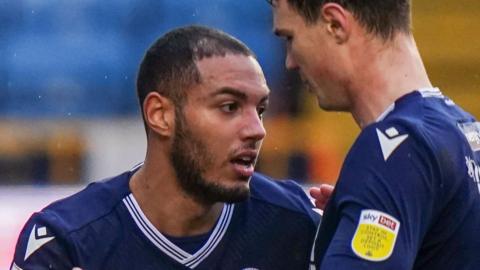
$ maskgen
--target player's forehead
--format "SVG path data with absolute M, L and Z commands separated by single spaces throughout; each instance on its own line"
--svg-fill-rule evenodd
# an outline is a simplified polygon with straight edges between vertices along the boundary
M 196 63 L 201 77 L 201 85 L 203 89 L 203 94 L 208 95 L 217 90 L 227 88 L 234 89 L 247 95 L 260 96 L 265 96 L 269 94 L 269 90 L 262 70 L 260 66 L 254 57 L 238 54 L 228 54 L 224 56 L 216 56 L 202 59 Z

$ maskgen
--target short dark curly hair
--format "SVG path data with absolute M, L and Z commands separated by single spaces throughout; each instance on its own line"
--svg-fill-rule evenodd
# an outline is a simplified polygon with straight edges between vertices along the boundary
M 178 107 L 182 107 L 187 96 L 186 90 L 192 86 L 201 82 L 201 76 L 197 67 L 196 62 L 208 57 L 219 56 L 224 56 L 228 54 L 251 56 L 256 58 L 254 54 L 247 46 L 237 39 L 228 34 L 218 30 L 203 26 L 193 25 L 175 29 L 170 31 L 161 37 L 149 48 L 141 62 L 137 78 L 137 93 L 143 118 L 143 104 L 146 97 L 149 93 L 155 91 L 168 98 Z M 145 128 L 148 130 L 148 128 L 144 119 Z

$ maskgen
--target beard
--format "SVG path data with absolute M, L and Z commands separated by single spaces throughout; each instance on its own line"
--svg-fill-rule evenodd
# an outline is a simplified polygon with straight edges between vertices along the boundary
M 222 185 L 221 179 L 205 179 L 203 176 L 207 170 L 213 168 L 214 162 L 211 157 L 215 156 L 208 150 L 207 145 L 200 139 L 193 135 L 180 109 L 175 111 L 175 133 L 170 158 L 177 176 L 181 188 L 197 202 L 203 204 L 212 204 L 218 202 L 234 203 L 243 201 L 247 199 L 250 193 L 249 188 L 244 186 L 234 187 L 226 187 Z

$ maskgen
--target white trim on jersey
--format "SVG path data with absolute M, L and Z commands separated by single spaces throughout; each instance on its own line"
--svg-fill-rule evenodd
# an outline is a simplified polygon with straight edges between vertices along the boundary
M 321 224 L 320 223 L 317 227 L 316 232 L 314 238 L 313 244 L 311 249 L 310 258 L 309 270 L 316 270 L 316 263 L 315 258 L 316 244 Z
M 233 214 L 234 206 L 233 204 L 225 204 L 219 219 L 208 240 L 195 254 L 191 254 L 183 250 L 173 243 L 154 227 L 154 226 L 148 219 L 140 208 L 132 193 L 124 198 L 123 201 L 135 223 L 145 236 L 158 248 L 164 253 L 176 261 L 191 269 L 193 269 L 199 265 L 215 248 L 221 241 L 228 228 Z
M 445 97 L 438 88 L 434 87 L 436 88 L 421 88 L 417 90 L 422 96 L 424 98 L 434 97 L 437 98 L 445 98 Z M 387 109 L 378 116 L 375 122 L 379 122 L 385 119 L 387 115 L 395 109 L 395 103 L 393 103 L 387 107 Z
M 392 103 L 376 120 L 376 122 L 379 122 L 383 120 L 389 113 L 395 109 L 395 103 Z
M 417 90 L 419 91 L 423 98 L 431 97 L 444 98 L 444 96 L 439 89 L 440 88 L 421 88 Z
M 134 165 L 130 171 L 133 172 L 135 171 L 142 166 L 143 166 L 144 162 L 143 161 L 141 162 L 137 163 L 139 164 Z
M 23 270 L 23 269 L 19 267 L 19 266 L 14 263 L 13 263 L 10 270 Z

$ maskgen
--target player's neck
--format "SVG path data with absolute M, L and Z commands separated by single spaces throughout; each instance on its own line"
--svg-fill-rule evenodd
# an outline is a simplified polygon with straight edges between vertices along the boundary
M 146 161 L 143 167 L 133 175 L 130 181 L 130 188 L 141 209 L 152 224 L 161 232 L 170 236 L 178 237 L 182 237 L 198 235 L 206 233 L 212 229 L 221 213 L 224 203 L 217 203 L 209 205 L 199 203 L 190 196 L 186 195 L 176 182 L 175 174 L 164 167 L 160 168 L 155 168 Z
M 393 103 L 400 97 L 417 89 L 431 86 L 430 82 L 413 37 L 403 34 L 398 34 L 394 40 L 383 43 L 379 41 L 378 43 L 370 42 L 371 44 L 357 66 L 359 68 L 358 77 L 354 81 L 359 83 L 353 85 L 352 98 L 353 104 L 351 112 L 358 125 L 362 128 L 372 123 Z

